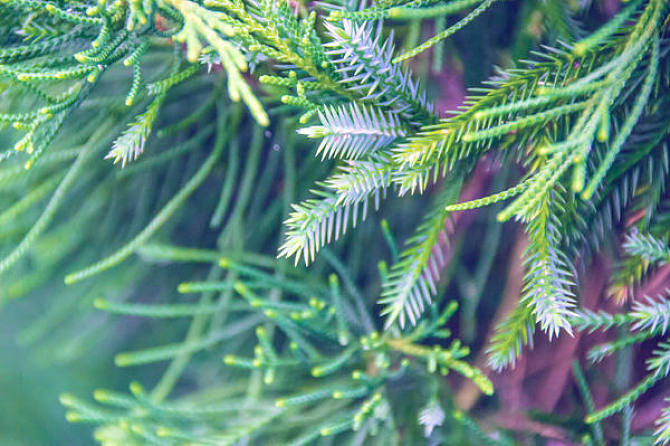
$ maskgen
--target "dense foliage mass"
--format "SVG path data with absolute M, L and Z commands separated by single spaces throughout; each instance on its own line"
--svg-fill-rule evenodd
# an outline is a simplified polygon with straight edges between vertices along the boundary
M 664 289 L 670 273 L 670 209 L 665 184 L 669 174 L 670 90 L 670 4 L 665 0 L 596 1 L 410 0 L 305 2 L 275 0 L 0 0 L 0 139 L 7 148 L 0 154 L 1 324 L 5 327 L 0 379 L 4 407 L 16 415 L 0 422 L 0 433 L 9 444 L 84 443 L 92 432 L 60 426 L 40 405 L 58 391 L 67 421 L 92 427 L 93 438 L 104 445 L 259 444 L 532 444 L 552 438 L 568 444 L 670 444 L 670 402 L 660 410 L 670 371 L 670 297 Z M 445 104 L 457 104 L 461 74 L 472 92 L 447 117 Z M 506 391 L 516 378 L 522 402 Z M 544 379 L 536 400 L 533 380 Z M 15 388 L 27 372 L 29 386 Z M 510 423 L 508 411 L 526 421 Z

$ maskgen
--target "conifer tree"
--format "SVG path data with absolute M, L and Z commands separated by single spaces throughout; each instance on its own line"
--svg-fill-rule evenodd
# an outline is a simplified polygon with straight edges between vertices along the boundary
M 5 143 L 0 156 L 0 306 L 13 340 L 42 364 L 81 370 L 87 381 L 56 388 L 66 421 L 92 428 L 49 438 L 57 443 L 96 441 L 102 445 L 373 444 L 526 444 L 540 433 L 499 423 L 496 384 L 540 344 L 546 349 L 567 342 L 589 346 L 586 358 L 574 351 L 570 392 L 579 402 L 566 422 L 557 409 L 540 421 L 560 427 L 567 442 L 590 444 L 670 444 L 670 398 L 652 426 L 633 423 L 638 405 L 663 395 L 670 382 L 670 291 L 666 290 L 670 217 L 667 191 L 670 127 L 670 4 L 665 0 L 594 1 L 538 0 L 331 0 L 323 2 L 276 0 L 0 0 L 0 139 Z M 470 91 L 453 112 L 442 109 L 449 75 L 461 70 Z M 600 301 L 587 300 L 595 265 L 611 262 Z M 9 444 L 46 441 L 35 432 L 22 438 L 9 427 Z M 592 394 L 605 375 L 611 380 L 605 403 Z M 613 357 L 617 373 L 600 370 Z M 480 405 L 465 404 L 465 387 Z M 515 272 L 522 271 L 519 287 L 513 287 Z M 0 366 L 11 367 L 11 352 Z

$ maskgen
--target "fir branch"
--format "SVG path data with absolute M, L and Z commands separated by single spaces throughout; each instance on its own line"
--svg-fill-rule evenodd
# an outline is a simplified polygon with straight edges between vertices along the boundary
M 531 307 L 519 302 L 514 310 L 497 326 L 496 331 L 490 342 L 490 346 L 487 349 L 489 365 L 496 371 L 500 371 L 508 367 L 514 367 L 517 359 L 521 354 L 524 346 L 528 345 L 532 348 L 535 329 L 535 319 Z
M 128 128 L 117 138 L 114 141 L 111 149 L 105 157 L 105 159 L 113 159 L 114 165 L 121 161 L 121 168 L 125 167 L 126 163 L 134 161 L 143 153 L 147 140 L 149 137 L 161 106 L 165 99 L 165 94 L 161 94 L 150 103 L 145 111 L 137 116 L 134 123 L 130 124 Z
M 662 263 L 660 264 L 670 263 L 670 248 L 668 248 L 668 243 L 665 238 L 659 239 L 650 234 L 643 234 L 634 232 L 627 235 L 622 246 L 629 255 L 641 257 L 648 262 L 653 264 Z
M 345 105 L 341 105 L 337 107 L 327 106 L 317 112 L 322 126 L 313 126 L 299 129 L 298 132 L 312 138 L 321 138 L 322 140 L 316 152 L 317 156 L 321 155 L 322 159 L 335 157 L 349 159 L 355 159 L 387 147 L 393 143 L 397 138 L 405 136 L 406 133 L 396 114 L 388 113 L 371 106 L 359 105 L 355 102 Z
M 647 297 L 645 302 L 641 300 L 635 302 L 629 314 L 630 319 L 633 321 L 632 329 L 639 331 L 647 331 L 653 333 L 665 334 L 670 326 L 670 301 L 660 296 L 655 299 Z M 670 294 L 670 290 L 666 290 L 666 295 Z
M 447 232 L 449 212 L 445 210 L 445 204 L 456 200 L 462 184 L 462 176 L 447 183 L 443 192 L 436 201 L 435 209 L 427 215 L 413 237 L 408 240 L 408 247 L 400 254 L 400 258 L 384 280 L 382 298 L 379 303 L 386 307 L 380 313 L 386 316 L 385 328 L 390 327 L 397 319 L 403 328 L 407 318 L 414 326 L 426 307 L 432 303 L 432 298 L 437 292 L 437 285 L 442 271 L 446 263 L 446 256 L 445 247 L 448 243 L 448 236 Z
M 351 91 L 362 92 L 362 101 L 374 101 L 413 122 L 421 120 L 432 120 L 433 106 L 427 98 L 426 93 L 412 77 L 411 73 L 392 63 L 394 49 L 392 36 L 383 42 L 380 29 L 374 30 L 371 24 L 364 22 L 359 24 L 344 19 L 340 27 L 331 23 L 325 23 L 332 40 L 326 45 L 330 48 L 327 53 L 343 78 L 339 81 Z
M 521 301 L 532 309 L 535 320 L 548 335 L 550 339 L 559 335 L 563 329 L 572 336 L 570 318 L 575 314 L 573 310 L 575 306 L 574 295 L 570 289 L 574 285 L 571 278 L 572 274 L 568 269 L 569 264 L 565 256 L 560 250 L 558 237 L 560 233 L 552 216 L 549 202 L 545 201 L 541 206 L 535 219 L 529 222 L 528 229 L 530 243 L 525 254 L 525 264 L 528 270 L 524 279 L 525 284 Z
M 288 227 L 284 243 L 279 247 L 278 256 L 283 257 L 295 256 L 295 264 L 302 257 L 306 265 L 313 261 L 317 252 L 325 245 L 345 234 L 350 224 L 355 228 L 359 218 L 365 221 L 371 200 L 375 210 L 379 208 L 381 199 L 385 198 L 390 182 L 391 171 L 387 160 L 381 155 L 360 161 L 349 161 L 340 167 L 339 171 L 327 179 L 324 183 L 325 189 L 312 191 L 317 197 L 292 205 L 293 210 L 284 224 Z

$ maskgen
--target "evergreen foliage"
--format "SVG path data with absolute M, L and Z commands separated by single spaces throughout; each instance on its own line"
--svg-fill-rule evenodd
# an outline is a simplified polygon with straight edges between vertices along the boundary
M 636 401 L 670 376 L 670 291 L 639 297 L 647 278 L 670 263 L 670 217 L 667 192 L 670 126 L 670 4 L 665 0 L 630 0 L 608 16 L 596 1 L 394 0 L 305 3 L 279 0 L 0 0 L 0 138 L 8 148 L 0 154 L 1 222 L 0 301 L 4 313 L 32 313 L 17 338 L 48 361 L 62 363 L 114 352 L 114 364 L 133 373 L 118 372 L 89 398 L 61 389 L 66 420 L 93 426 L 95 440 L 104 445 L 252 444 L 517 444 L 514 434 L 460 410 L 454 382 L 492 396 L 496 372 L 512 368 L 540 335 L 551 341 L 596 332 L 611 336 L 586 355 L 594 363 L 653 342 L 644 376 L 604 407 L 597 408 L 588 386 L 594 377 L 575 364 L 576 385 L 587 409 L 584 429 L 571 432 L 572 440 L 605 444 L 604 420 L 620 413 L 624 421 L 617 439 L 650 434 L 656 444 L 670 444 L 670 405 L 658 417 L 655 432 L 630 432 Z M 462 34 L 480 43 L 486 38 L 481 21 L 514 14 L 520 31 L 498 51 L 512 57 L 490 61 L 504 64 L 446 118 L 438 104 L 439 74 L 468 50 L 451 41 Z M 623 304 L 618 311 L 590 310 L 583 299 L 588 263 L 601 255 L 617 258 L 608 291 Z M 525 272 L 513 305 L 485 339 L 490 313 L 478 306 L 483 295 L 494 308 L 503 300 L 504 271 L 491 271 L 497 251 Z M 475 211 L 496 217 L 486 224 L 484 241 L 466 239 L 463 228 Z M 520 260 L 500 233 L 513 234 L 512 220 L 522 227 L 527 244 Z

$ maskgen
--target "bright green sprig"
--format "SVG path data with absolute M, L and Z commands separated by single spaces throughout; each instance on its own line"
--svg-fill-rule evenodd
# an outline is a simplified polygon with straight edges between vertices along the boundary
M 105 157 L 105 159 L 113 159 L 114 165 L 121 161 L 121 168 L 125 167 L 126 163 L 136 160 L 143 152 L 148 139 L 159 111 L 165 99 L 165 92 L 154 99 L 147 107 L 146 111 L 138 115 L 134 123 L 130 124 L 128 129 L 121 134 L 114 142 L 111 149 Z
M 624 409 L 634 401 L 641 395 L 648 390 L 663 377 L 657 373 L 651 373 L 635 387 L 616 401 L 606 407 L 588 415 L 586 418 L 586 422 L 590 424 L 596 423 Z
M 160 95 L 166 93 L 169 89 L 195 75 L 200 69 L 199 65 L 195 64 L 191 64 L 186 68 L 172 75 L 167 78 L 147 85 L 148 92 L 152 95 Z
M 422 8 L 399 6 L 391 8 L 385 11 L 384 17 L 396 20 L 400 19 L 405 20 L 410 20 L 431 18 L 441 16 L 446 16 L 453 15 L 463 10 L 481 3 L 481 0 L 456 0 L 448 3 Z
M 482 198 L 447 206 L 445 210 L 449 212 L 460 211 L 481 208 L 507 199 L 515 196 L 524 191 L 530 181 L 529 179 L 528 179 L 504 191 Z
M 399 63 L 416 56 L 437 44 L 439 42 L 451 36 L 469 24 L 473 20 L 487 10 L 496 0 L 483 0 L 481 4 L 465 17 L 455 24 L 431 38 L 417 47 L 393 59 L 393 63 Z
M 637 123 L 649 98 L 653 86 L 655 82 L 658 68 L 659 50 L 659 41 L 657 37 L 653 43 L 648 72 L 640 92 L 627 118 L 617 133 L 615 138 L 610 147 L 605 158 L 601 162 L 597 170 L 593 175 L 590 181 L 582 193 L 583 199 L 589 199 L 592 195 L 596 187 L 601 183 L 607 172 L 612 165 L 617 155 L 630 135 L 634 127 Z
M 603 43 L 603 41 L 618 31 L 630 19 L 640 6 L 643 0 L 634 0 L 628 5 L 604 26 L 597 31 L 591 34 L 587 37 L 577 42 L 574 46 L 574 51 L 578 56 L 582 56 L 599 45 Z

